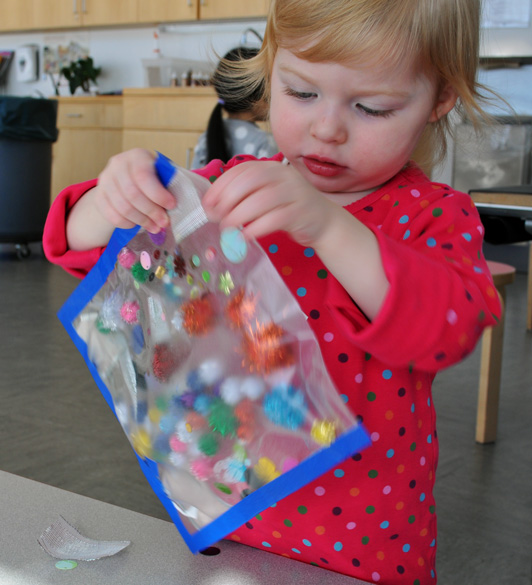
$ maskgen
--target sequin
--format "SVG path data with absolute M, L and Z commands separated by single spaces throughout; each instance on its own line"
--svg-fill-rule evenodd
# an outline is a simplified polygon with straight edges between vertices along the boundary
M 147 251 L 142 251 L 140 255 L 140 262 L 142 266 L 145 270 L 149 270 L 151 267 L 152 263 L 150 255 Z
M 220 239 L 220 245 L 223 253 L 228 260 L 233 263 L 240 263 L 247 257 L 247 243 L 241 231 L 236 228 L 226 228 L 221 232 Z
M 226 273 L 220 274 L 218 288 L 222 292 L 227 296 L 229 296 L 231 292 L 235 287 L 232 277 L 229 271 L 224 272 Z

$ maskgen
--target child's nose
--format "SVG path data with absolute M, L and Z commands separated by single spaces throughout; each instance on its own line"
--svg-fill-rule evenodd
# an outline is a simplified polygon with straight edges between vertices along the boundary
M 344 143 L 347 138 L 347 132 L 345 124 L 340 113 L 334 110 L 327 110 L 321 112 L 312 120 L 311 133 L 313 137 L 324 142 L 331 142 Z

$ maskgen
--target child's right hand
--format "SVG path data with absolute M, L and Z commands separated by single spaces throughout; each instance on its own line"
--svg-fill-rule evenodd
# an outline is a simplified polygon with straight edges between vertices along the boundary
M 67 237 L 69 248 L 73 250 L 85 250 L 105 246 L 108 242 L 115 228 L 127 229 L 139 225 L 151 232 L 156 233 L 169 225 L 167 210 L 172 209 L 176 203 L 172 194 L 163 187 L 156 175 L 154 164 L 154 154 L 147 150 L 137 148 L 113 156 L 99 176 L 97 186 L 87 192 L 74 206 L 70 212 L 67 222 Z
M 100 214 L 115 227 L 127 229 L 139 225 L 151 232 L 155 233 L 168 226 L 169 221 L 167 211 L 175 206 L 175 199 L 161 184 L 154 170 L 154 155 L 148 150 L 137 148 L 111 157 L 106 166 L 99 176 L 94 200 Z

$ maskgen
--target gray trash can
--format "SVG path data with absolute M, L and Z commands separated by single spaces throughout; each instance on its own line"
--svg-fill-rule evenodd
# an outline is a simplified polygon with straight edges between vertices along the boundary
M 29 255 L 28 243 L 41 241 L 45 222 L 50 202 L 52 151 L 52 145 L 57 139 L 58 133 L 56 125 L 57 117 L 57 100 L 11 96 L 0 96 L 0 243 L 16 243 L 19 256 Z

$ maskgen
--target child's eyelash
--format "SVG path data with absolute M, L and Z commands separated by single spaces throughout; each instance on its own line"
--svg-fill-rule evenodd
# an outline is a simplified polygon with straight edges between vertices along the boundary
M 393 110 L 375 110 L 361 104 L 357 103 L 356 107 L 364 112 L 367 116 L 378 117 L 387 118 L 393 114 Z
M 316 94 L 309 92 L 304 92 L 298 91 L 289 87 L 285 87 L 284 91 L 286 95 L 300 99 L 304 100 L 312 97 Z

